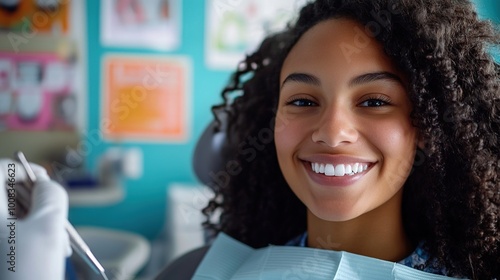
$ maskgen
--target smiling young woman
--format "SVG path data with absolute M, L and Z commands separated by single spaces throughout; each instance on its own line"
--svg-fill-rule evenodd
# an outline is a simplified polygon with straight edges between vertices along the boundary
M 403 229 L 402 214 L 402 187 L 411 169 L 417 146 L 417 129 L 410 122 L 411 105 L 403 79 L 404 75 L 395 67 L 378 42 L 372 39 L 359 54 L 348 58 L 339 50 L 342 43 L 352 43 L 357 35 L 353 30 L 364 27 L 353 20 L 333 19 L 319 23 L 304 34 L 288 54 L 281 70 L 281 86 L 277 112 L 276 126 L 283 128 L 275 131 L 275 143 L 279 165 L 289 186 L 307 208 L 308 246 L 321 247 L 317 240 L 329 239 L 338 245 L 336 249 L 388 260 L 398 261 L 410 254 L 413 249 Z
M 235 73 L 223 93 L 224 103 L 213 110 L 227 110 L 228 153 L 239 163 L 240 171 L 216 189 L 216 196 L 203 211 L 207 216 L 206 229 L 223 232 L 253 247 L 263 247 L 270 244 L 314 247 L 349 252 L 396 262 L 431 273 L 478 279 L 500 278 L 500 227 L 499 223 L 500 187 L 500 68 L 487 50 L 499 46 L 500 38 L 489 23 L 478 19 L 472 4 L 466 0 L 348 0 L 316 0 L 305 6 L 296 22 L 283 32 L 269 36 L 256 52 L 246 58 Z M 254 156 L 250 160 L 240 147 L 269 128 L 274 127 L 274 139 L 260 144 Z M 210 218 L 221 212 L 220 222 L 212 224 Z

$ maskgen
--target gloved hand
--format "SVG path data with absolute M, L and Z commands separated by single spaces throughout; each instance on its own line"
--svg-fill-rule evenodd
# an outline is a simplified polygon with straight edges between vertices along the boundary
M 28 181 L 27 175 L 22 165 L 15 161 L 7 159 L 0 159 L 0 279 L 19 280 L 33 279 L 48 280 L 64 280 L 65 260 L 71 253 L 69 238 L 65 229 L 65 223 L 67 219 L 68 205 L 67 193 L 58 183 L 51 181 L 45 169 L 35 164 L 30 164 L 37 178 L 31 198 L 31 206 L 27 215 L 22 219 L 13 217 L 13 212 L 9 211 L 9 204 L 12 200 L 12 191 L 6 191 L 6 187 L 11 188 L 8 184 L 9 179 L 15 178 L 16 188 L 20 182 Z

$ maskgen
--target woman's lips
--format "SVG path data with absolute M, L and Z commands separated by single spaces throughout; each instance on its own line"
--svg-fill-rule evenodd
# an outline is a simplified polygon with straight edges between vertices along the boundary
M 316 173 L 321 173 L 327 176 L 351 176 L 355 174 L 360 173 L 367 170 L 369 163 L 362 163 L 357 162 L 353 163 L 342 163 L 338 164 L 324 163 L 317 163 L 311 162 L 311 169 Z
M 313 181 L 321 185 L 336 187 L 345 187 L 353 184 L 361 178 L 368 172 L 369 172 L 375 163 L 363 162 L 337 163 L 338 164 L 323 163 L 311 162 L 302 160 L 303 165 L 306 170 L 306 172 Z

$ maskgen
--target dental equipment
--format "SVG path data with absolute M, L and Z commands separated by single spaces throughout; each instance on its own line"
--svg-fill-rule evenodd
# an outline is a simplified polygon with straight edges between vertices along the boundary
M 108 280 L 103 267 L 96 258 L 93 254 L 88 246 L 75 229 L 70 222 L 66 220 L 65 228 L 69 236 L 70 242 L 72 248 L 85 262 L 95 273 L 101 276 L 103 280 Z M 27 186 L 28 190 L 27 190 L 30 194 L 37 179 L 36 176 L 23 153 L 19 151 L 15 153 L 15 157 L 18 159 L 25 170 L 29 181 Z M 20 197 L 19 202 L 25 209 L 29 209 L 28 201 L 25 198 L 27 197 Z

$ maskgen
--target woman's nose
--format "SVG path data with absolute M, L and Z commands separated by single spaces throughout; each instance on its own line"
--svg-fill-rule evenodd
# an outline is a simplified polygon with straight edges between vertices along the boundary
M 358 130 L 356 129 L 354 113 L 347 108 L 338 106 L 325 111 L 321 116 L 320 120 L 317 125 L 317 126 L 312 135 L 313 142 L 323 144 L 332 147 L 336 147 L 343 144 L 353 143 L 357 141 L 359 136 Z

